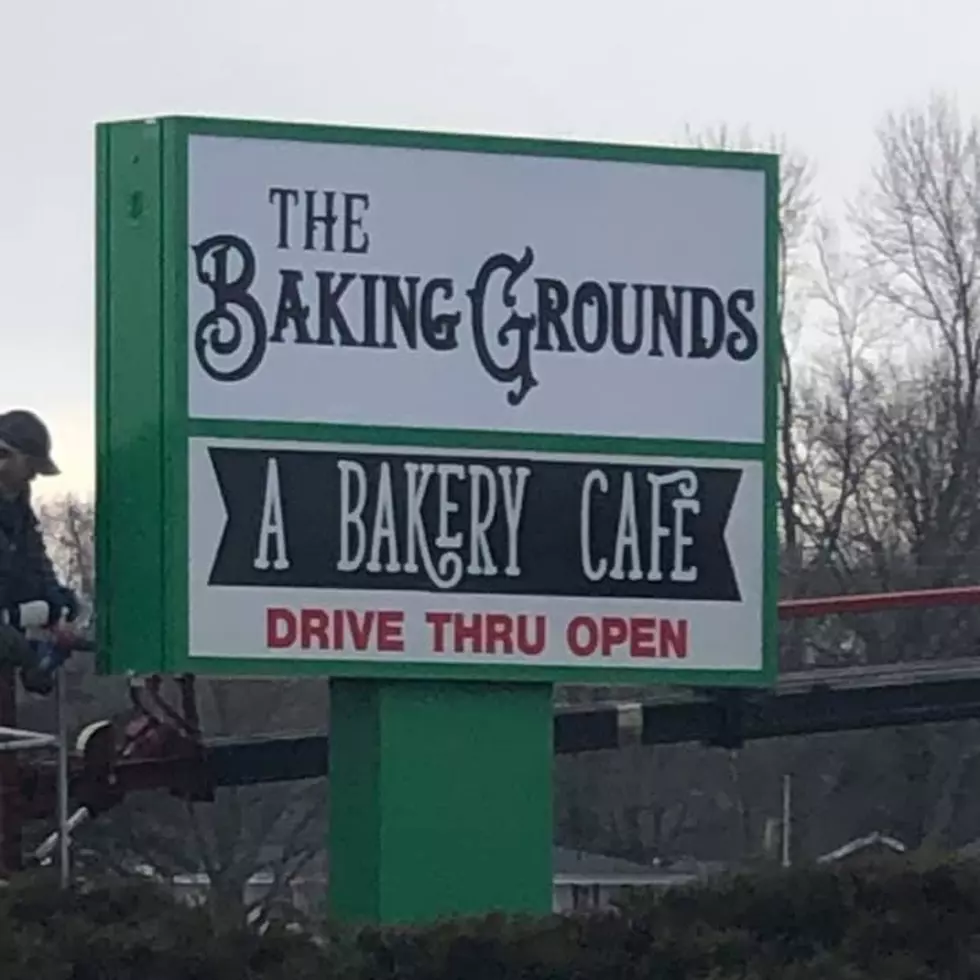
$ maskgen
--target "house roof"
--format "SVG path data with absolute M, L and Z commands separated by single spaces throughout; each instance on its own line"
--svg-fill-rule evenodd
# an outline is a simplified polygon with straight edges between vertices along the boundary
M 906 845 L 896 838 L 895 838 L 876 831 L 863 837 L 857 838 L 845 844 L 840 847 L 817 858 L 817 863 L 827 863 L 841 860 L 856 853 L 873 848 L 884 849 L 898 854 L 905 853 L 907 849 Z
M 658 868 L 618 857 L 563 847 L 554 847 L 552 851 L 552 865 L 554 873 L 582 875 L 597 874 L 640 874 L 657 872 Z
M 561 885 L 663 886 L 692 883 L 698 880 L 699 875 L 692 871 L 682 871 L 655 865 L 646 865 L 618 857 L 559 847 L 553 847 L 553 883 Z

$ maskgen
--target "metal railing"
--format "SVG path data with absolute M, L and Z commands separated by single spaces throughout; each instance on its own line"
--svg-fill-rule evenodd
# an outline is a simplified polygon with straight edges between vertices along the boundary
M 56 712 L 56 734 L 39 732 L 0 725 L 0 753 L 29 751 L 54 750 L 57 755 L 57 816 L 58 828 L 56 832 L 58 841 L 60 882 L 63 888 L 67 887 L 71 878 L 70 857 L 70 824 L 68 811 L 69 799 L 69 769 L 66 696 L 63 671 L 57 670 L 54 676 L 54 689 Z

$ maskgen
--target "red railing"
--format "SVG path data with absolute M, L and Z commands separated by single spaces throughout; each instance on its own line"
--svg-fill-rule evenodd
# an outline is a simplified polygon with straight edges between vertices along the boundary
M 980 604 L 980 585 L 969 586 L 877 593 L 790 599 L 782 600 L 779 604 L 779 615 L 780 619 L 814 618 L 826 615 L 865 613 L 911 608 Z

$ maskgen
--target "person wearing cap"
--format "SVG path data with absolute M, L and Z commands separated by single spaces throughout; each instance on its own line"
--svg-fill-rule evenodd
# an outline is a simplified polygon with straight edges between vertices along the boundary
M 78 614 L 78 604 L 74 593 L 60 582 L 47 553 L 42 532 L 31 502 L 31 486 L 36 476 L 57 475 L 60 471 L 52 459 L 50 434 L 42 420 L 34 412 L 18 409 L 0 414 L 0 662 L 12 663 L 19 668 L 24 689 L 41 694 L 49 693 L 53 685 L 49 673 L 41 669 L 36 655 L 24 632 L 29 626 L 50 627 L 74 620 Z

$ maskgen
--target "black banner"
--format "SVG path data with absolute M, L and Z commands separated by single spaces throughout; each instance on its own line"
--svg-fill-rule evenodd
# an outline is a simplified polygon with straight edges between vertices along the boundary
M 213 447 L 209 450 L 228 517 L 210 575 L 210 584 L 555 596 L 649 597 L 669 599 L 738 601 L 740 596 L 724 534 L 741 473 L 739 467 L 616 464 L 612 462 L 562 462 L 543 459 L 435 455 L 422 450 L 404 453 L 253 449 Z

